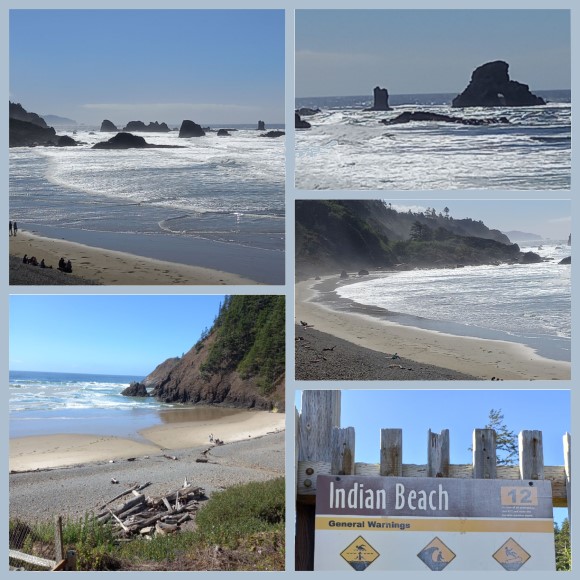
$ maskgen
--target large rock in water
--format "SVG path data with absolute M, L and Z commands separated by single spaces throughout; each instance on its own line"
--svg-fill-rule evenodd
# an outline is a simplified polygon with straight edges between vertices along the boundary
M 374 88 L 374 103 L 372 107 L 364 110 L 369 111 L 387 111 L 391 110 L 388 103 L 389 94 L 386 88 L 380 88 L 378 86 Z
M 462 93 L 453 99 L 452 107 L 490 107 L 507 106 L 511 107 L 545 105 L 545 100 L 529 92 L 529 86 L 518 82 L 510 80 L 508 72 L 509 64 L 503 61 L 493 61 L 485 64 L 475 69 L 472 74 L 470 83 Z
M 151 122 L 147 125 L 141 121 L 131 121 L 124 127 L 123 131 L 130 132 L 132 131 L 137 132 L 168 132 L 171 130 L 166 123 Z
M 144 384 L 137 382 L 132 382 L 129 386 L 121 392 L 121 395 L 127 396 L 140 397 L 148 397 L 149 395 L 146 388 Z
M 493 117 L 487 118 L 468 118 L 454 117 L 442 114 L 424 111 L 405 111 L 394 118 L 381 120 L 380 123 L 387 125 L 405 124 L 412 121 L 435 122 L 444 122 L 467 125 L 473 125 L 506 124 L 510 121 L 504 116 L 497 118 Z
M 130 133 L 120 132 L 107 141 L 98 143 L 93 146 L 93 149 L 118 149 L 141 148 L 146 148 L 150 146 L 143 137 L 134 135 Z
M 266 127 L 265 126 L 265 122 L 261 120 L 259 120 L 258 123 L 258 130 L 261 131 L 265 131 Z
M 101 125 L 100 131 L 103 132 L 118 132 L 118 129 L 110 120 L 104 119 Z
M 10 118 L 9 123 L 9 147 L 19 147 L 41 145 L 56 145 L 58 138 L 55 131 L 52 127 L 42 127 L 37 124 L 15 118 Z
M 204 130 L 201 126 L 194 122 L 190 120 L 184 120 L 180 128 L 179 135 L 180 138 L 199 137 L 207 135 Z
M 311 128 L 311 124 L 301 119 L 299 114 L 295 112 L 295 128 L 300 129 L 306 129 Z

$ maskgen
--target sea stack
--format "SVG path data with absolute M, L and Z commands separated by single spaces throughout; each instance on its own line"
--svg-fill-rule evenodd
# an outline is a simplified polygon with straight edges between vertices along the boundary
M 503 61 L 493 61 L 476 68 L 472 74 L 470 83 L 462 93 L 453 99 L 452 107 L 492 107 L 507 106 L 512 107 L 545 105 L 545 100 L 531 93 L 528 85 L 511 80 L 508 73 L 509 65 Z
M 373 107 L 364 110 L 369 111 L 387 111 L 391 110 L 388 103 L 389 96 L 388 92 L 386 88 L 381 88 L 377 86 L 374 89 L 374 102 Z
M 258 130 L 260 131 L 264 131 L 266 130 L 265 123 L 264 121 L 260 120 L 258 122 Z
M 183 120 L 179 133 L 179 138 L 199 137 L 207 135 L 204 130 L 201 126 L 190 120 Z
M 118 129 L 110 120 L 104 119 L 101 125 L 100 131 L 103 132 L 118 132 Z

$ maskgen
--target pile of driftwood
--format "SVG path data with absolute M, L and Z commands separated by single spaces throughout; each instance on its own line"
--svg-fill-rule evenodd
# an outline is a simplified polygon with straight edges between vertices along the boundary
M 182 524 L 193 518 L 192 514 L 199 508 L 199 500 L 207 499 L 203 489 L 189 484 L 186 480 L 181 488 L 159 497 L 149 497 L 140 492 L 151 483 L 136 485 L 121 493 L 100 508 L 105 510 L 96 516 L 101 524 L 110 521 L 117 526 L 119 538 L 129 538 L 139 535 L 143 537 L 151 537 L 156 534 L 162 535 L 177 532 Z M 132 498 L 113 509 L 106 506 L 127 494 L 131 494 Z

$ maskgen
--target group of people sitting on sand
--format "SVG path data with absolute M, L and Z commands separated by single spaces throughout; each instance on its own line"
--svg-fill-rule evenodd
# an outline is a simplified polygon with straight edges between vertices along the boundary
M 38 266 L 41 268 L 51 268 L 52 270 L 52 266 L 46 266 L 44 259 L 41 259 L 40 263 L 35 256 L 30 257 L 30 258 L 25 254 L 22 261 L 25 265 L 26 264 L 34 266 Z
M 27 265 L 37 266 L 41 268 L 47 268 L 52 269 L 52 265 L 47 267 L 43 258 L 39 263 L 35 255 L 29 258 L 26 253 L 22 259 L 23 264 L 29 264 Z M 63 272 L 72 273 L 72 265 L 70 260 L 65 260 L 64 258 L 60 258 L 58 265 L 58 269 Z
M 224 443 L 224 441 L 216 437 L 212 434 L 209 435 L 209 440 L 210 442 L 215 444 L 216 445 L 223 445 Z
M 71 261 L 61 257 L 58 264 L 58 269 L 64 272 L 68 273 L 72 273 L 72 266 Z

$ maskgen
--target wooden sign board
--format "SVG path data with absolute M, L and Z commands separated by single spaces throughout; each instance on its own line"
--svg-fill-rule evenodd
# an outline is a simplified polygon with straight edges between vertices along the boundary
M 345 476 L 318 476 L 315 533 L 315 570 L 432 570 L 467 571 L 486 570 L 506 571 L 555 570 L 555 558 L 551 482 L 547 481 Z

